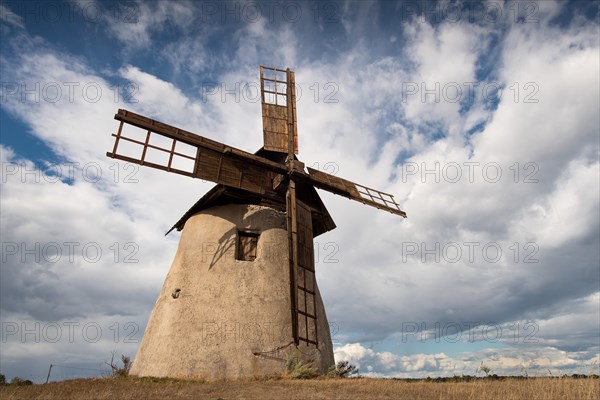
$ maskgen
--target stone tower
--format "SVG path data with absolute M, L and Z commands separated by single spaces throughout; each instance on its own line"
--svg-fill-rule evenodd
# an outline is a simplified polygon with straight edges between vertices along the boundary
M 295 344 L 292 336 L 288 239 L 284 205 L 263 205 L 258 197 L 254 200 L 245 193 L 241 196 L 235 189 L 217 185 L 189 210 L 174 227 L 182 232 L 177 252 L 151 315 L 131 370 L 132 375 L 161 377 L 226 379 L 277 374 L 284 371 L 286 357 L 293 352 L 313 364 L 318 371 L 325 372 L 334 362 L 329 326 L 316 280 L 314 282 L 316 322 L 315 336 L 319 346 L 302 342 Z M 313 216 L 314 236 L 336 227 L 314 190 L 307 189 L 307 200 L 323 213 Z

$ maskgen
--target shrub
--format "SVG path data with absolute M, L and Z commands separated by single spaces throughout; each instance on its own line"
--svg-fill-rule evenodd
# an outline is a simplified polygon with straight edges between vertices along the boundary
M 286 371 L 287 376 L 293 379 L 308 379 L 318 376 L 317 372 L 313 366 L 312 361 L 306 361 L 301 358 L 301 354 L 297 351 L 289 354 L 287 358 L 285 363 Z
M 11 380 L 10 385 L 17 386 L 31 385 L 34 383 L 30 380 L 26 380 L 21 378 L 17 376 L 16 376 Z
M 481 372 L 485 373 L 485 376 L 488 377 L 492 371 L 493 370 L 489 367 L 483 364 L 483 362 L 482 360 L 480 367 L 479 366 L 476 372 Z
M 4 374 L 0 374 L 0 386 L 3 386 L 7 384 L 6 379 Z
M 356 366 L 351 364 L 347 361 L 340 361 L 335 365 L 330 368 L 327 373 L 328 376 L 337 377 L 346 377 L 358 373 L 358 370 Z
M 114 362 L 114 351 L 112 354 L 110 363 L 105 363 L 111 367 L 111 376 L 115 378 L 128 376 L 131 368 L 132 364 L 130 357 L 125 356 L 121 354 L 121 361 L 124 366 L 120 367 Z

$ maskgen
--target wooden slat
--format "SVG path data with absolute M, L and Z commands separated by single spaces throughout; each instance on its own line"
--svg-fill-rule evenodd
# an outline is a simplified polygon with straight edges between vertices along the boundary
M 169 155 L 169 159 L 167 167 L 169 171 L 170 170 L 174 154 L 175 154 L 176 143 L 176 139 L 173 139 L 172 144 L 171 151 Z
M 300 336 L 299 339 L 299 340 L 304 341 L 310 344 L 314 344 L 314 345 L 318 346 L 318 342 L 312 340 L 305 337 Z
M 281 83 L 285 84 L 288 82 L 284 81 L 280 81 L 279 79 L 263 78 L 263 80 L 270 82 Z
M 117 153 L 118 144 L 122 133 L 122 130 L 124 123 L 121 121 L 119 125 L 118 132 L 115 136 L 114 134 L 112 135 L 116 137 L 113 149 L 113 153 Z
M 308 289 L 304 287 L 298 286 L 298 288 L 310 294 L 315 295 L 317 294 L 311 290 Z
M 265 70 L 277 72 L 284 73 L 285 75 L 286 71 L 285 69 L 281 69 L 274 67 L 268 67 L 261 65 L 260 66 L 261 70 Z
M 309 318 L 316 319 L 316 315 L 312 314 L 302 311 L 299 310 L 298 313 Z
M 308 167 L 309 176 L 307 177 L 310 183 L 317 187 L 362 203 L 368 205 L 381 209 L 406 218 L 406 213 L 401 210 L 391 194 L 386 193 L 325 173 Z
M 151 134 L 151 131 L 149 130 L 148 129 L 145 141 L 143 146 L 143 150 L 142 155 L 140 160 L 142 165 L 143 165 L 148 147 Z

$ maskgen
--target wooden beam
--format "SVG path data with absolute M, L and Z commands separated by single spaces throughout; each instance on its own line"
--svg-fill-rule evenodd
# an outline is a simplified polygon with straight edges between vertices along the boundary
M 293 339 L 296 346 L 299 342 L 298 322 L 297 289 L 297 282 L 298 254 L 297 227 L 296 202 L 295 184 L 293 180 L 290 180 L 286 197 L 287 201 L 287 220 L 288 234 L 289 256 L 290 295 L 292 332 Z

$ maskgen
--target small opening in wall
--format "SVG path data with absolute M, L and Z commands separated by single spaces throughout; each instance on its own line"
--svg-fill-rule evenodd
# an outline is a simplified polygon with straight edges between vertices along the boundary
M 249 261 L 253 261 L 256 259 L 258 238 L 259 238 L 259 233 L 254 232 L 242 231 L 238 231 L 238 236 L 236 256 L 236 260 Z
M 176 288 L 178 289 L 174 289 L 176 290 L 171 294 L 174 299 L 177 299 L 179 297 L 181 290 L 182 289 Z

